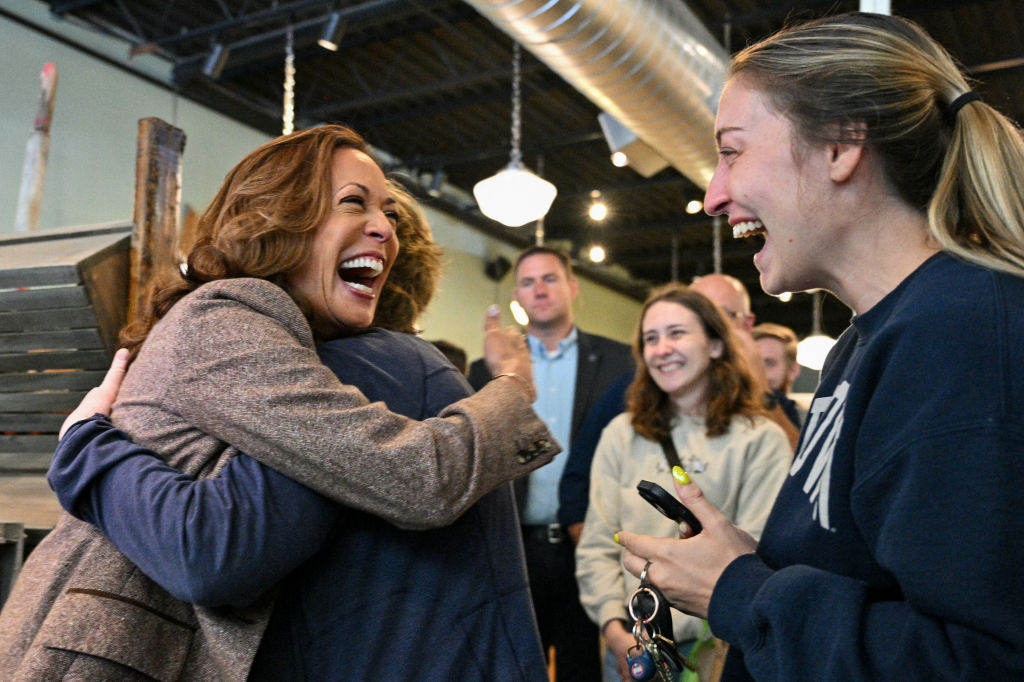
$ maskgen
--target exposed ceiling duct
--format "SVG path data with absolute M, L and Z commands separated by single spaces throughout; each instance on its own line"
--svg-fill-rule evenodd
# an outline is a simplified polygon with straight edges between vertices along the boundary
M 716 154 L 713 142 L 714 117 L 727 66 L 728 55 L 681 0 L 465 0 L 603 110 L 611 114 L 698 186 L 707 187 L 716 165 Z

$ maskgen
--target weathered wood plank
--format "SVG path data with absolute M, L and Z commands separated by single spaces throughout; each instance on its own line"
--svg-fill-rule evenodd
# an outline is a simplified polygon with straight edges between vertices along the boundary
M 56 264 L 54 265 L 38 265 L 9 268 L 0 271 L 0 287 L 29 287 L 55 285 L 78 284 L 80 281 L 77 267 L 73 264 Z
M 88 266 L 90 258 L 103 258 L 108 249 L 120 249 L 127 248 L 127 232 L 121 231 L 107 234 L 90 234 L 86 236 L 69 236 L 64 239 L 48 239 L 29 241 L 14 241 L 0 242 L 0 261 L 5 267 L 0 270 L 0 288 L 14 288 L 79 283 L 81 278 L 79 268 L 83 263 Z
M 0 353 L 9 353 L 40 350 L 91 350 L 105 347 L 98 330 L 92 329 L 57 330 L 44 332 L 0 333 Z
M 94 320 L 104 347 L 112 354 L 118 346 L 118 336 L 127 319 L 130 267 L 129 239 L 127 238 L 95 257 L 88 263 L 84 262 L 80 265 L 81 277 L 90 299 Z
M 35 370 L 58 369 L 106 369 L 109 365 L 113 355 L 105 350 L 98 349 L 87 351 L 62 351 L 0 354 L 0 372 L 15 372 Z
M 3 440 L 4 436 L 0 436 L 0 473 L 45 473 L 48 469 L 56 444 L 56 436 L 53 437 L 53 446 L 47 451 L 19 452 L 13 452 L 6 450 Z
M 17 434 L 12 435 L 6 434 L 0 434 L 0 458 L 3 454 L 36 453 L 45 453 L 50 456 L 55 451 L 58 439 L 56 434 L 29 435 Z
M 45 470 L 38 472 L 14 472 L 0 476 L 0 520 L 24 523 L 24 552 L 27 557 L 31 552 L 55 525 L 61 513 L 61 509 L 55 495 L 48 485 L 45 478 Z
M 20 392 L 50 390 L 87 390 L 100 384 L 104 375 L 104 371 L 93 370 L 89 371 L 57 371 L 41 372 L 7 373 L 0 374 L 0 392 Z
M 0 413 L 0 432 L 29 433 L 57 433 L 67 414 L 35 413 Z
M 138 134 L 134 219 L 136 228 L 133 234 L 128 305 L 128 321 L 132 320 L 145 306 L 151 286 L 175 274 L 175 247 L 178 241 L 182 156 L 186 137 L 183 131 L 157 118 L 146 118 L 139 121 Z
M 89 307 L 82 308 L 65 308 L 8 312 L 0 312 L 0 333 L 13 332 L 26 332 L 45 331 L 63 329 L 88 328 L 96 326 L 96 317 L 94 311 Z
M 87 391 L 78 391 L 53 391 L 29 393 L 20 392 L 16 393 L 0 392 L 0 411 L 8 413 L 18 413 L 49 412 L 65 410 L 69 411 L 79 404 Z
M 75 308 L 89 306 L 89 299 L 85 286 L 68 286 L 46 287 L 27 289 L 9 289 L 0 291 L 0 311 L 17 311 L 40 310 L 59 308 Z
M 6 234 L 0 235 L 0 248 L 18 244 L 62 240 L 72 238 L 87 237 L 105 235 L 130 234 L 134 228 L 134 224 L 129 220 L 121 220 L 110 222 L 45 229 L 28 234 Z

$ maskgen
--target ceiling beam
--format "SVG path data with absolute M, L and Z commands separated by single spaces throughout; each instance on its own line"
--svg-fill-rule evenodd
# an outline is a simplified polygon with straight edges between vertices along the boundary
M 477 70 L 471 73 L 459 74 L 453 77 L 390 91 L 376 93 L 360 98 L 349 98 L 309 109 L 305 113 L 314 118 L 343 115 L 347 111 L 356 111 L 368 107 L 378 107 L 392 105 L 400 102 L 421 100 L 426 97 L 437 97 L 450 92 L 511 80 L 512 74 L 509 65 L 502 65 L 484 70 Z M 548 69 L 539 63 L 534 63 L 522 69 L 524 76 Z
M 340 11 L 342 20 L 353 22 L 365 21 L 377 18 L 393 19 L 397 16 L 421 12 L 424 5 L 428 6 L 436 4 L 442 0 L 419 0 L 415 3 L 411 3 L 406 0 L 368 0 L 360 4 L 339 8 L 334 0 L 298 0 L 265 9 L 240 15 L 232 19 L 211 23 L 189 31 L 178 32 L 148 41 L 147 45 L 163 48 L 201 38 L 214 37 L 223 32 L 266 24 L 281 23 L 287 24 L 296 13 L 313 8 L 322 8 L 325 13 L 322 21 L 326 21 L 332 11 Z
M 395 164 L 395 168 L 401 167 L 421 169 L 428 172 L 438 168 L 448 168 L 495 159 L 508 159 L 511 147 L 506 143 L 487 148 L 477 149 L 469 149 L 456 153 L 418 156 L 405 159 L 399 164 Z M 567 132 L 554 137 L 537 140 L 520 145 L 524 156 L 533 153 L 582 144 L 586 144 L 601 138 L 601 131 L 582 130 L 574 132 Z M 367 126 L 354 125 L 353 127 L 362 130 Z
M 481 92 L 470 92 L 464 95 L 455 97 L 448 96 L 441 98 L 433 105 L 424 107 L 419 103 L 404 108 L 390 107 L 382 113 L 354 112 L 345 118 L 355 127 L 365 130 L 380 126 L 389 125 L 415 118 L 424 118 L 446 113 L 471 106 L 477 106 L 495 101 L 511 101 L 511 85 L 503 85 Z M 549 71 L 540 73 L 532 82 L 530 93 L 547 92 L 571 87 L 566 82 Z M 325 115 L 320 119 L 329 119 L 333 117 Z

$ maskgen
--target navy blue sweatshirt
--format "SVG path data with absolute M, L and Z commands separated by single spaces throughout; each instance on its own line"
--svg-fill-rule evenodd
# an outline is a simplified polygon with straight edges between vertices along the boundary
M 724 571 L 712 595 L 708 617 L 714 633 L 733 644 L 724 680 L 1011 680 L 1024 678 L 1024 279 L 966 264 L 945 253 L 929 259 L 872 309 L 856 318 L 832 351 L 810 409 L 791 472 L 771 514 L 756 554 L 738 558 Z

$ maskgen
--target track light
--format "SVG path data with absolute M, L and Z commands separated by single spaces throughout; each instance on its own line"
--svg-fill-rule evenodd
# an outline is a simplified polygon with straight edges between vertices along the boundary
M 631 130 L 607 112 L 601 112 L 597 117 L 604 136 L 612 153 L 612 164 L 618 167 L 628 165 L 644 177 L 651 177 L 668 166 L 668 162 L 648 144 L 642 140 Z
M 202 73 L 206 76 L 214 80 L 219 79 L 225 67 L 230 54 L 230 48 L 219 42 L 214 42 L 210 52 L 205 61 L 202 68 Z
M 324 26 L 321 36 L 318 40 L 318 44 L 325 49 L 332 51 L 338 51 L 341 39 L 345 31 L 346 24 L 342 19 L 340 11 L 335 11 L 329 15 L 328 19 Z

